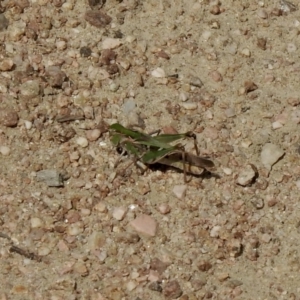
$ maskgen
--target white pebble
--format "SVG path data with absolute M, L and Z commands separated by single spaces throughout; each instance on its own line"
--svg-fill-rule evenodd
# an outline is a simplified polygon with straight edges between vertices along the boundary
M 249 164 L 247 165 L 246 165 L 244 169 L 240 172 L 236 181 L 237 183 L 238 184 L 242 186 L 246 186 L 250 184 L 252 182 L 256 175 L 256 171 L 253 165 Z
M 56 44 L 57 49 L 60 50 L 65 50 L 67 47 L 67 43 L 64 41 L 57 41 Z
M 73 224 L 72 225 L 71 223 L 67 229 L 67 231 L 68 235 L 73 236 L 75 236 L 83 232 L 82 224 L 79 222 Z
M 219 232 L 221 228 L 221 226 L 217 226 L 219 225 L 215 226 L 211 229 L 210 233 L 210 237 L 217 237 L 219 236 Z
M 243 48 L 245 49 L 242 49 L 241 53 L 243 56 L 250 57 L 251 55 L 251 53 L 249 49 L 247 48 Z
M 26 129 L 29 130 L 32 128 L 32 122 L 27 120 L 24 120 L 24 124 Z
M 124 217 L 126 213 L 126 209 L 123 207 L 118 207 L 114 208 L 112 215 L 115 219 L 119 221 L 123 220 Z
M 285 154 L 283 150 L 278 146 L 270 143 L 268 143 L 264 145 L 261 153 L 261 161 L 265 168 L 266 168 L 269 170 L 271 170 L 272 166 Z
M 78 145 L 84 148 L 88 146 L 89 142 L 88 141 L 85 137 L 78 137 L 76 141 Z
M 152 76 L 158 78 L 162 78 L 166 77 L 165 72 L 162 68 L 157 68 L 155 69 L 151 72 L 151 74 Z
M 32 217 L 30 221 L 31 223 L 31 228 L 39 228 L 43 226 L 43 222 L 40 218 L 34 217 L 33 218 Z
M 10 153 L 10 148 L 7 146 L 0 146 L 0 153 L 5 156 L 8 156 Z
M 130 292 L 135 289 L 138 285 L 137 283 L 133 281 L 129 281 L 126 285 L 128 291 Z
M 102 49 L 114 49 L 118 47 L 122 44 L 121 40 L 117 38 L 106 38 L 102 43 Z
M 183 199 L 184 198 L 186 193 L 187 187 L 186 185 L 176 185 L 175 187 L 174 185 L 173 191 L 174 195 L 179 199 Z
M 232 170 L 232 169 L 224 167 L 223 170 L 224 174 L 229 175 L 231 175 L 233 171 Z
M 272 123 L 272 128 L 274 129 L 278 129 L 284 126 L 283 125 L 283 124 L 278 121 L 276 121 Z
M 38 255 L 41 256 L 46 256 L 52 251 L 47 247 L 41 247 L 38 251 Z
M 297 48 L 296 45 L 292 43 L 288 43 L 287 46 L 287 50 L 289 53 L 294 52 L 298 49 Z
M 193 102 L 185 102 L 181 103 L 181 105 L 184 109 L 189 110 L 194 110 L 198 108 L 198 107 L 197 103 Z

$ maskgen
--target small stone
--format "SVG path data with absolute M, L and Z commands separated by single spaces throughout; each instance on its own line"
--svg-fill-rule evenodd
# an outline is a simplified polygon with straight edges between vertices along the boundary
M 119 221 L 123 220 L 126 214 L 126 209 L 123 207 L 117 207 L 116 209 L 115 207 L 112 214 L 113 218 L 114 218 Z
M 64 72 L 57 66 L 51 66 L 46 69 L 45 79 L 46 77 L 47 81 L 51 87 L 60 88 L 67 77 L 65 72 Z
M 237 178 L 236 183 L 242 186 L 246 186 L 252 183 L 257 175 L 257 169 L 251 164 L 247 164 L 244 169 L 242 169 Z
M 8 156 L 10 153 L 10 148 L 7 146 L 0 146 L 0 153 L 5 156 Z
M 51 251 L 50 248 L 49 248 L 45 246 L 40 248 L 39 248 L 38 252 L 38 256 L 45 256 L 49 255 Z
M 80 146 L 84 148 L 88 146 L 89 144 L 88 140 L 84 137 L 79 137 L 76 139 L 76 143 Z
M 198 108 L 198 104 L 194 102 L 184 102 L 180 104 L 184 109 L 189 110 L 194 110 Z
M 249 93 L 257 89 L 258 89 L 258 87 L 254 82 L 250 81 L 247 81 L 244 83 L 245 93 Z
M 170 299 L 175 299 L 179 298 L 182 294 L 183 293 L 179 284 L 177 280 L 174 280 L 169 282 L 164 286 L 163 291 L 164 296 Z
M 297 46 L 296 45 L 292 43 L 288 43 L 287 46 L 287 52 L 291 53 L 297 51 Z
M 87 57 L 91 56 L 92 52 L 92 50 L 88 47 L 84 47 L 86 46 L 82 47 L 81 46 L 79 53 L 80 51 L 80 55 L 83 57 Z
M 98 250 L 105 245 L 106 239 L 105 235 L 101 232 L 94 231 L 89 237 L 87 242 L 86 247 L 88 250 L 93 251 Z
M 248 48 L 244 48 L 243 50 L 242 48 L 241 54 L 246 57 L 250 57 L 251 55 L 251 53 L 249 49 Z
M 12 70 L 12 69 L 14 65 L 14 63 L 12 59 L 5 59 L 1 61 L 0 64 L 0 71 L 8 71 Z
M 268 12 L 267 14 L 266 10 L 262 9 L 259 9 L 257 12 L 257 16 L 261 18 L 262 19 L 267 19 L 268 17 Z
M 115 92 L 119 89 L 120 85 L 115 83 L 111 83 L 109 86 L 110 91 Z
M 24 119 L 24 124 L 26 129 L 29 130 L 31 129 L 33 124 L 32 123 L 31 121 L 25 120 Z
M 147 215 L 143 214 L 144 215 L 141 215 L 134 220 L 130 222 L 130 224 L 136 231 L 146 235 L 153 236 L 155 236 L 156 235 L 157 225 L 156 221 L 151 217 Z
M 67 48 L 67 44 L 66 41 L 62 40 L 58 41 L 56 43 L 56 48 L 61 51 L 66 49 Z
M 29 80 L 20 85 L 20 92 L 22 96 L 26 99 L 32 99 L 36 97 L 40 94 L 40 85 L 38 80 Z
M 276 121 L 272 123 L 272 128 L 274 129 L 278 129 L 283 127 L 283 124 L 281 123 L 282 122 Z
M 162 288 L 159 282 L 158 281 L 155 281 L 151 282 L 148 286 L 149 289 L 154 291 L 161 292 L 162 292 Z
M 84 262 L 82 261 L 78 261 L 78 262 L 74 264 L 73 269 L 74 273 L 76 273 L 84 277 L 85 276 L 89 275 L 87 274 L 89 273 L 87 268 Z
M 258 197 L 253 197 L 251 200 L 251 204 L 257 209 L 262 209 L 264 206 L 264 200 L 262 198 Z
M 34 217 L 33 218 L 32 217 L 30 221 L 31 223 L 31 228 L 39 228 L 43 226 L 43 222 L 40 218 Z
M 0 32 L 4 30 L 8 27 L 9 23 L 8 19 L 6 18 L 4 14 L 0 14 Z
M 266 50 L 267 39 L 265 38 L 258 38 L 257 41 L 257 45 L 260 49 L 265 50 Z
M 114 49 L 118 47 L 122 44 L 121 40 L 117 38 L 106 38 L 102 43 L 102 49 Z
M 157 67 L 159 68 L 154 69 L 151 73 L 152 76 L 156 78 L 165 78 L 166 76 L 165 71 L 161 68 Z
M 76 236 L 83 232 L 83 227 L 81 222 L 78 222 L 71 224 L 67 227 L 67 231 L 68 235 L 72 236 Z
M 134 290 L 138 285 L 137 283 L 133 281 L 129 281 L 126 285 L 127 290 L 130 292 Z
M 285 152 L 278 146 L 271 143 L 268 143 L 264 145 L 261 153 L 261 161 L 265 168 L 270 171 L 271 170 L 273 165 L 282 157 L 284 156 Z
M 206 261 L 200 261 L 197 265 L 198 269 L 203 272 L 206 272 L 212 268 L 212 264 L 210 262 Z
M 228 241 L 227 248 L 230 256 L 235 258 L 241 255 L 243 250 L 243 247 L 241 243 L 238 239 L 232 239 Z
M 211 229 L 210 234 L 211 237 L 215 238 L 219 236 L 219 232 L 221 228 L 221 226 L 217 226 L 219 225 L 215 226 Z
M 112 20 L 112 18 L 108 15 L 100 11 L 95 11 L 90 10 L 85 13 L 85 20 L 93 26 L 100 28 L 107 26 Z
M 190 80 L 189 84 L 192 86 L 194 86 L 200 88 L 203 86 L 203 83 L 199 77 L 193 76 L 190 78 Z
M 217 71 L 213 71 L 209 73 L 210 76 L 213 81 L 218 82 L 222 81 L 223 79 L 222 74 Z
M 101 135 L 101 130 L 99 129 L 95 129 L 91 130 L 87 130 L 86 133 L 86 137 L 88 141 L 92 142 L 97 140 Z
M 162 214 L 166 214 L 170 213 L 171 209 L 169 205 L 166 203 L 162 203 L 164 204 L 160 204 L 158 208 L 159 212 Z
M 50 187 L 60 187 L 64 185 L 63 182 L 64 176 L 58 171 L 56 170 L 46 169 L 38 172 L 36 174 L 37 181 L 43 181 Z
M 121 108 L 123 113 L 126 115 L 127 115 L 131 112 L 136 108 L 136 101 L 135 103 L 134 99 L 128 99 L 122 106 Z
M 178 185 L 174 186 L 173 190 L 173 194 L 179 199 L 181 200 L 185 197 L 186 193 L 187 187 L 186 185 Z
M 153 258 L 152 260 L 151 258 L 150 265 L 150 269 L 156 271 L 160 274 L 161 274 L 168 268 L 169 264 L 165 262 L 164 262 L 157 258 Z

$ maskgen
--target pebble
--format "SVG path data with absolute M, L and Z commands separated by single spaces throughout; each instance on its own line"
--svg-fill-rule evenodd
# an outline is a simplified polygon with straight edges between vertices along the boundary
M 84 17 L 87 22 L 93 26 L 98 27 L 96 28 L 101 28 L 106 26 L 109 25 L 112 20 L 112 18 L 108 15 L 100 11 L 89 10 L 88 12 L 87 10 Z
M 51 66 L 46 69 L 45 79 L 46 78 L 48 83 L 51 87 L 60 88 L 61 88 L 63 83 L 67 77 L 65 72 L 64 72 L 57 66 Z
M 199 77 L 193 76 L 190 78 L 190 80 L 189 84 L 193 86 L 201 88 L 203 85 L 203 83 Z
M 261 18 L 262 19 L 267 19 L 268 18 L 268 14 L 265 9 L 259 9 L 257 12 L 257 16 Z
M 40 248 L 39 247 L 38 254 L 40 256 L 45 256 L 49 255 L 51 251 L 50 248 L 49 248 L 45 246 L 44 246 Z
M 184 103 L 180 103 L 180 104 L 184 109 L 189 110 L 194 110 L 198 108 L 198 104 L 194 102 L 182 102 Z
M 4 30 L 8 27 L 9 23 L 8 19 L 6 18 L 4 14 L 0 14 L 0 32 Z
M 11 150 L 10 149 L 8 146 L 0 146 L 0 153 L 5 156 L 8 156 L 9 155 Z
M 102 43 L 102 49 L 114 49 L 118 47 L 122 44 L 121 40 L 117 38 L 106 38 Z
M 93 251 L 98 250 L 105 245 L 106 239 L 104 233 L 95 231 L 89 236 L 86 246 L 87 250 Z
M 46 183 L 49 187 L 60 187 L 64 185 L 63 181 L 63 177 L 61 173 L 59 171 L 51 169 L 46 169 L 44 170 L 39 171 L 36 173 L 36 177 L 37 181 L 42 181 Z
M 296 45 L 292 43 L 288 43 L 287 46 L 287 52 L 291 53 L 297 51 L 297 46 Z
M 151 73 L 152 76 L 156 78 L 165 78 L 166 76 L 165 71 L 161 68 L 157 67 L 159 68 L 154 69 Z
M 244 169 L 242 169 L 238 175 L 238 177 L 236 181 L 236 183 L 242 186 L 246 186 L 252 183 L 255 178 L 257 175 L 257 169 L 251 164 L 247 164 Z
M 247 81 L 244 83 L 245 93 L 249 93 L 259 88 L 258 87 L 253 81 Z
M 271 143 L 268 143 L 264 145 L 261 152 L 261 161 L 265 168 L 269 170 L 270 171 L 272 167 L 285 153 L 280 147 Z
M 87 140 L 93 142 L 91 141 L 96 141 L 101 135 L 101 130 L 99 129 L 93 129 L 91 130 L 87 130 L 86 132 L 86 136 Z
M 126 208 L 122 207 L 116 207 L 118 208 L 114 208 L 112 215 L 114 219 L 118 220 L 119 221 L 123 220 L 125 216 L 127 211 Z
M 209 73 L 210 76 L 213 81 L 218 82 L 222 81 L 223 79 L 223 78 L 220 72 L 216 71 L 213 71 Z
M 143 214 L 144 215 L 141 215 L 132 221 L 131 220 L 130 224 L 136 231 L 149 236 L 155 236 L 156 234 L 157 226 L 157 222 L 151 217 L 147 215 Z
M 109 86 L 110 91 L 115 92 L 119 89 L 120 85 L 115 83 L 111 83 Z
M 127 100 L 124 104 L 123 104 L 121 108 L 123 113 L 126 115 L 127 115 L 134 110 L 136 106 L 136 102 L 132 99 Z
M 32 99 L 36 97 L 40 94 L 40 85 L 38 80 L 29 80 L 20 85 L 20 92 L 22 96 L 26 99 Z
M 14 63 L 12 59 L 5 59 L 1 61 L 0 64 L 0 71 L 11 71 L 14 65 Z
M 79 235 L 79 234 L 83 232 L 83 230 L 84 230 L 81 222 L 78 222 L 71 224 L 67 227 L 67 231 L 68 235 L 73 236 Z
M 80 146 L 84 148 L 86 148 L 89 144 L 88 140 L 86 139 L 88 138 L 83 137 L 79 137 L 76 139 L 76 143 Z
M 139 284 L 134 281 L 129 281 L 126 285 L 127 290 L 130 292 L 134 290 L 138 285 Z
M 183 293 L 179 284 L 177 280 L 173 280 L 167 283 L 166 284 L 163 289 L 163 293 L 166 298 L 171 299 L 175 299 L 179 298 L 182 294 Z
M 43 222 L 42 219 L 41 219 L 37 217 L 33 217 L 33 219 L 32 217 L 30 221 L 31 223 L 31 228 L 39 228 L 43 226 Z
M 173 190 L 173 194 L 179 199 L 181 200 L 185 197 L 186 193 L 187 187 L 186 185 L 178 185 L 174 186 Z
M 169 205 L 166 203 L 162 203 L 164 204 L 160 204 L 158 208 L 159 212 L 162 214 L 166 214 L 170 213 L 171 209 Z
M 215 238 L 219 236 L 219 232 L 221 228 L 221 226 L 217 226 L 219 225 L 215 226 L 211 229 L 210 234 L 211 237 Z

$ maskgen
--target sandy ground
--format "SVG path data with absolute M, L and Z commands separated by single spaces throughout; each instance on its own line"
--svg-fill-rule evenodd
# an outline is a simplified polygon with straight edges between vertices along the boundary
M 300 15 L 297 4 L 283 1 L 230 1 L 133 0 L 121 1 L 5 0 L 1 2 L 0 29 L 0 226 L 0 299 L 211 299 L 299 299 L 300 243 L 299 235 L 300 209 L 299 125 L 300 119 L 299 77 Z M 200 154 L 213 160 L 216 166 L 216 173 L 193 178 L 188 183 L 184 183 L 184 174 L 173 169 L 156 167 L 143 174 L 125 157 L 116 169 L 114 165 L 120 154 L 111 145 L 107 126 L 116 122 L 146 132 L 160 129 L 166 133 L 195 131 Z M 193 151 L 192 142 L 187 140 L 186 151 Z

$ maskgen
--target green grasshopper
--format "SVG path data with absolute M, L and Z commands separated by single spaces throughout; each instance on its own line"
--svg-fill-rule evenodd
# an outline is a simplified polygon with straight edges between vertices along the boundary
M 154 136 L 126 128 L 119 124 L 117 123 L 110 126 L 111 137 L 111 141 L 114 146 L 119 147 L 122 151 L 121 156 L 126 152 L 134 157 L 133 163 L 139 166 L 137 163 L 138 161 L 145 165 L 149 165 L 157 163 L 173 167 L 184 171 L 184 181 L 186 182 L 186 173 L 193 175 L 201 175 L 205 169 L 210 170 L 214 168 L 214 163 L 209 159 L 198 156 L 199 152 L 196 143 L 196 137 L 194 133 L 189 132 L 178 134 L 159 134 Z M 169 144 L 185 138 L 194 138 L 194 144 L 197 154 L 195 155 L 186 152 L 180 143 L 173 145 Z M 119 161 L 118 159 L 115 165 L 116 166 Z

